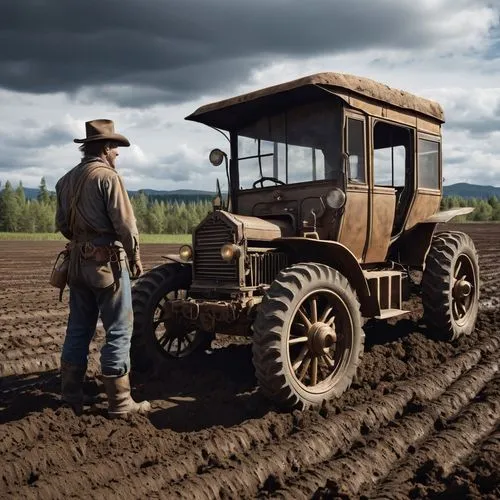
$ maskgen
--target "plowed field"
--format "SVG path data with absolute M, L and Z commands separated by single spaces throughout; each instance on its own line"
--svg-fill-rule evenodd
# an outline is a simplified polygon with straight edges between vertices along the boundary
M 154 382 L 134 378 L 134 398 L 151 400 L 155 409 L 150 416 L 110 421 L 105 416 L 105 404 L 99 404 L 80 418 L 58 404 L 59 357 L 67 316 L 67 293 L 59 304 L 56 290 L 47 284 L 51 262 L 61 244 L 54 242 L 0 242 L 0 498 L 247 498 L 262 497 L 299 498 L 500 498 L 500 291 L 500 225 L 453 226 L 471 234 L 479 251 L 481 271 L 481 306 L 476 330 L 471 336 L 449 343 L 432 340 L 419 320 L 421 307 L 417 297 L 405 305 L 413 312 L 407 319 L 366 326 L 365 355 L 355 384 L 339 399 L 316 411 L 281 413 L 259 394 L 253 371 L 250 344 L 238 338 L 218 337 L 211 351 L 175 363 Z M 99 395 L 103 389 L 98 378 L 98 354 L 103 335 L 100 327 L 93 342 L 86 391 Z M 171 250 L 161 245 L 143 245 L 143 257 L 146 269 L 162 263 L 161 255 Z

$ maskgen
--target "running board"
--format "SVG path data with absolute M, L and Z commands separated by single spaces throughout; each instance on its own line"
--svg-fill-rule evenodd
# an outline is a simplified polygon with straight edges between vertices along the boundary
M 410 313 L 410 311 L 399 309 L 381 309 L 380 313 L 381 314 L 374 317 L 377 319 L 386 319 L 399 316 Z

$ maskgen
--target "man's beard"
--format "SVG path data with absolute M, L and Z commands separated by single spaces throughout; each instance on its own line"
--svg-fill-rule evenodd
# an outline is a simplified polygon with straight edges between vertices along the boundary
M 115 159 L 113 159 L 110 155 L 106 155 L 105 157 L 108 164 L 108 165 L 114 169 L 115 169 Z

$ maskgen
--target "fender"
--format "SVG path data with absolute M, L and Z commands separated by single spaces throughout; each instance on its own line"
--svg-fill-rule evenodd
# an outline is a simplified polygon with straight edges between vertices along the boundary
M 423 269 L 428 252 L 430 248 L 437 224 L 447 222 L 455 217 L 471 213 L 475 207 L 465 207 L 438 212 L 404 232 L 398 238 L 391 246 L 389 256 L 403 265 Z
M 286 252 L 291 260 L 291 263 L 310 262 L 325 264 L 335 269 L 348 279 L 349 282 L 356 292 L 360 303 L 362 316 L 371 317 L 381 314 L 377 299 L 371 295 L 368 285 L 360 265 L 353 253 L 346 247 L 340 243 L 333 241 L 296 237 L 285 237 L 273 240 L 273 244 L 279 249 Z
M 468 214 L 474 211 L 476 209 L 473 207 L 462 207 L 464 208 L 459 208 L 442 211 L 438 212 L 426 219 L 420 223 L 441 223 L 449 221 L 455 217 Z

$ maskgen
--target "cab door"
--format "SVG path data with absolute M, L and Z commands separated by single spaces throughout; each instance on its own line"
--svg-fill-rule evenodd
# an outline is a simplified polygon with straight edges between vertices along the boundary
M 368 239 L 369 205 L 369 187 L 367 181 L 367 148 L 366 119 L 364 115 L 348 110 L 344 110 L 344 138 L 343 153 L 344 161 L 346 202 L 340 228 L 338 241 L 351 250 L 359 262 L 363 262 Z

